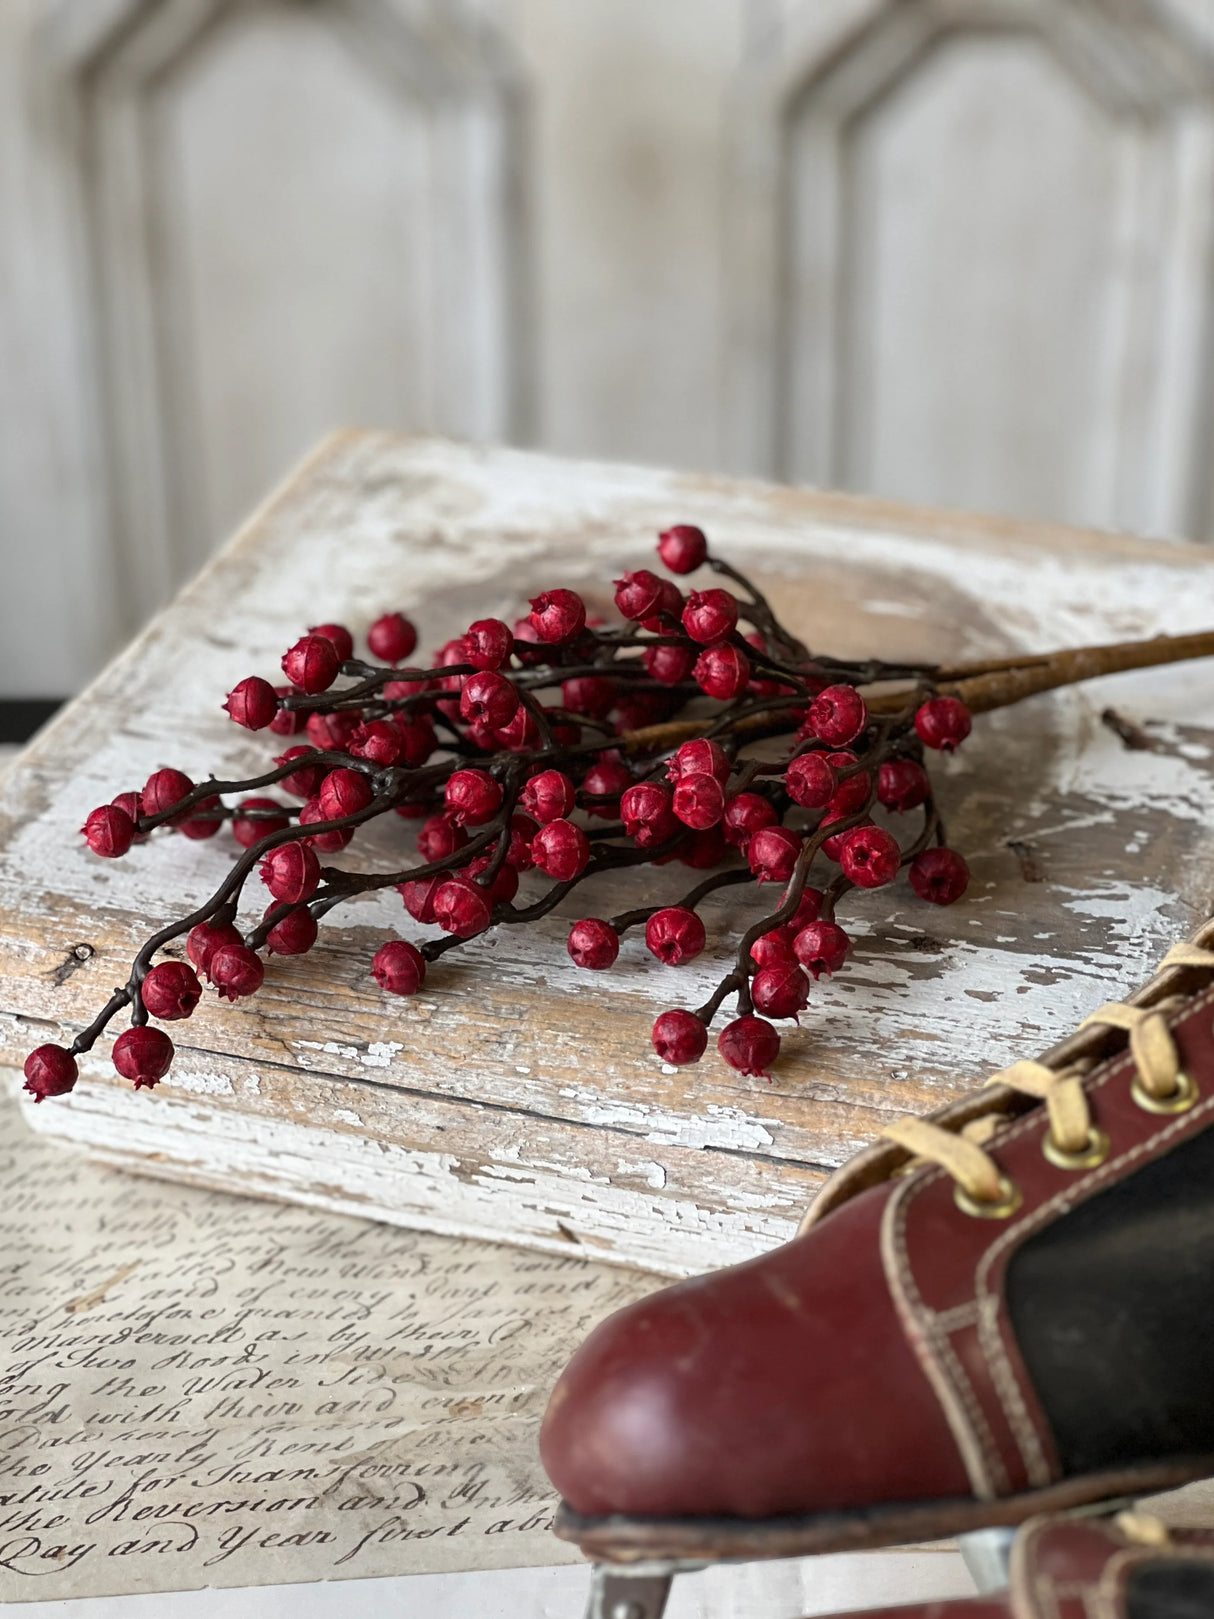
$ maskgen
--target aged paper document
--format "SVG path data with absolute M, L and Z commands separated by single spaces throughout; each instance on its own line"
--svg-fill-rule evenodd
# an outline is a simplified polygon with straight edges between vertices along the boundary
M 548 1387 L 571 1350 L 597 1319 L 660 1283 L 643 1273 L 445 1237 L 138 1178 L 95 1166 L 28 1136 L 10 1099 L 0 1100 L 0 1600 L 23 1600 L 559 1563 L 578 1556 L 549 1533 L 554 1504 L 534 1443 Z

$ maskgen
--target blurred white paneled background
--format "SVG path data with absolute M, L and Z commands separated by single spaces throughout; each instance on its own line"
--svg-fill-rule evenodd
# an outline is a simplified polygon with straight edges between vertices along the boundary
M 319 433 L 343 421 L 532 443 L 559 451 L 739 471 L 1034 517 L 1214 538 L 1214 0 L 385 0 L 3 0 L 0 20 L 0 697 L 70 693 L 178 585 Z

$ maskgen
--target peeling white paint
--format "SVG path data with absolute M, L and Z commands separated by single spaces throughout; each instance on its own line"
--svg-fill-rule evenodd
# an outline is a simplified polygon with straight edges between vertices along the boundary
M 228 1075 L 192 1072 L 176 1063 L 161 1083 L 172 1089 L 178 1089 L 201 1095 L 234 1095 L 234 1087 L 231 1079 Z
M 32 1127 L 85 1150 L 101 1161 L 142 1168 L 165 1178 L 192 1178 L 195 1167 L 204 1165 L 207 1182 L 240 1191 L 285 1197 L 333 1212 L 366 1216 L 409 1227 L 494 1241 L 509 1233 L 513 1241 L 567 1255 L 571 1244 L 561 1228 L 582 1234 L 596 1257 L 641 1265 L 666 1275 L 686 1275 L 760 1254 L 795 1233 L 802 1201 L 791 1191 L 745 1198 L 735 1211 L 708 1211 L 684 1199 L 650 1199 L 601 1179 L 571 1173 L 569 1165 L 520 1164 L 517 1169 L 489 1162 L 471 1173 L 451 1153 L 414 1151 L 317 1126 L 200 1109 L 167 1095 L 150 1111 L 135 1093 L 83 1082 L 62 1107 L 24 1110 Z

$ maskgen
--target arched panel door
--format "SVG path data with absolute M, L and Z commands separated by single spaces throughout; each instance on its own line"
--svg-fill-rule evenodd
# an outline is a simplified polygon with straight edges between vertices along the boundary
M 453 9 L 445 27 L 419 28 L 387 0 L 135 0 L 91 37 L 72 40 L 59 62 L 76 110 L 113 540 L 133 617 L 139 619 L 197 567 L 200 560 L 323 432 L 341 423 L 387 424 L 478 439 L 517 438 L 526 431 L 528 410 L 517 79 L 499 42 Z
M 1195 534 L 1209 527 L 1210 304 L 1214 286 L 1214 69 L 1189 38 L 1165 32 L 1134 7 L 1038 0 L 888 0 L 851 31 L 798 55 L 795 44 L 749 80 L 738 111 L 743 180 L 735 193 L 738 357 L 733 368 L 732 448 L 738 461 L 769 473 L 901 498 L 1084 523 Z

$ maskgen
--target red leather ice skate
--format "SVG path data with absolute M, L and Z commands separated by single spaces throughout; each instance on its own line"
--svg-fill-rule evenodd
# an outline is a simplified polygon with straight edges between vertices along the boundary
M 848 1619 L 1207 1619 L 1214 1614 L 1214 1532 L 1167 1531 L 1157 1519 L 1127 1513 L 1111 1519 L 1058 1518 L 1034 1520 L 1017 1535 L 1011 1553 L 1008 1590 L 998 1594 L 857 1612 Z
M 1087 1503 L 1132 1498 L 1214 1473 L 1214 960 L 1211 924 L 1193 942 L 1170 951 L 1156 978 L 1127 1004 L 1105 1006 L 1041 1063 L 1018 1063 L 982 1090 L 927 1119 L 903 1119 L 827 1184 L 799 1238 L 760 1259 L 668 1288 L 612 1316 L 593 1333 L 558 1380 L 542 1430 L 541 1456 L 564 1501 L 557 1532 L 608 1565 L 684 1564 L 838 1551 L 957 1535 Z M 661 1612 L 661 1570 L 641 1606 L 638 1615 Z

